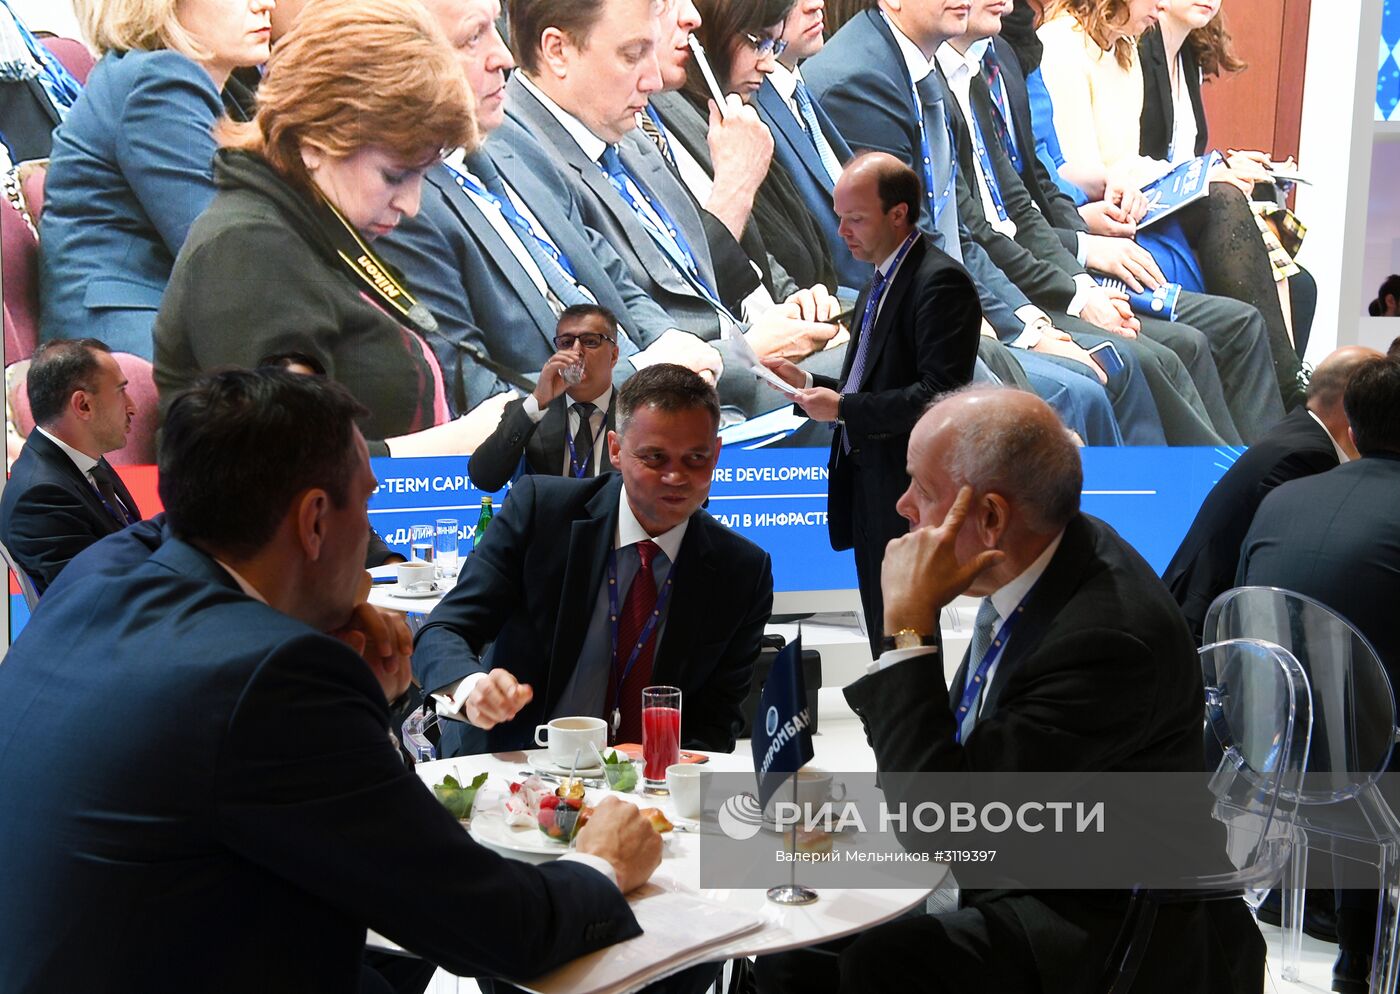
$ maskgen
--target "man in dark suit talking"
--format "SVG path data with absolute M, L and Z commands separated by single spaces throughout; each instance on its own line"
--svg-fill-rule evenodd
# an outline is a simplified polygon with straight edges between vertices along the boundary
M 474 484 L 485 491 L 499 491 L 513 475 L 524 457 L 527 472 L 587 478 L 612 471 L 607 459 L 606 434 L 614 428 L 615 393 L 611 379 L 619 356 L 618 339 L 620 332 L 617 318 L 607 309 L 591 304 L 575 304 L 561 313 L 554 340 L 557 351 L 544 365 L 532 394 L 507 404 L 497 429 L 479 445 L 469 460 L 469 473 Z M 576 374 L 577 383 L 565 378 Z
M 724 752 L 732 750 L 773 595 L 769 555 L 720 524 L 702 509 L 719 452 L 717 395 L 698 375 L 682 367 L 659 363 L 634 375 L 619 391 L 617 429 L 608 436 L 609 459 L 620 474 L 582 480 L 529 476 L 517 483 L 452 590 L 432 613 L 417 637 L 413 667 L 420 684 L 438 699 L 438 711 L 463 720 L 443 722 L 443 755 L 504 751 L 531 746 L 535 725 L 568 714 L 607 718 L 613 742 L 640 742 L 640 697 L 643 686 L 667 683 L 683 690 L 682 744 Z
M 813 376 L 786 361 L 768 361 L 769 367 L 797 390 L 796 403 L 812 420 L 836 423 L 830 458 L 828 522 L 833 549 L 854 548 L 859 586 L 872 652 L 879 653 L 883 631 L 879 579 L 885 544 L 908 529 L 894 505 L 908 484 L 904 457 L 911 429 L 934 395 L 970 382 L 977 354 L 981 313 L 974 285 L 962 266 L 938 249 L 918 226 L 924 194 L 917 173 L 886 153 L 870 153 L 850 160 L 835 186 L 834 202 L 841 233 L 855 258 L 877 265 L 874 278 L 856 302 L 853 335 L 840 380 Z
M 0 502 L 0 538 L 41 594 L 73 557 L 103 537 L 141 519 L 139 507 L 103 455 L 124 446 L 135 408 L 126 391 L 127 379 L 105 344 L 89 338 L 45 343 L 34 354 L 26 381 L 31 410 L 36 424 L 12 470 Z
M 538 867 L 500 857 L 473 841 L 399 756 L 390 739 L 390 703 L 409 687 L 408 637 L 364 605 L 368 498 L 377 485 L 356 420 L 365 412 L 341 386 L 321 377 L 269 370 L 222 372 L 174 399 L 167 412 L 160 452 L 160 490 L 171 534 L 148 560 L 128 570 L 91 573 L 45 599 L 0 668 L 0 779 L 25 802 L 0 806 L 0 859 L 7 883 L 0 891 L 0 989 L 7 991 L 165 991 L 193 976 L 206 992 L 359 990 L 366 926 L 457 974 L 526 978 L 640 932 L 623 894 L 647 878 L 660 860 L 660 840 L 633 806 L 607 800 L 576 840 L 581 856 Z

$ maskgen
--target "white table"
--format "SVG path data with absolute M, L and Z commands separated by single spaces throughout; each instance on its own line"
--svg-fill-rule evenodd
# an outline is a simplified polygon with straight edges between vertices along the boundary
M 756 913 L 764 919 L 764 926 L 710 951 L 707 960 L 716 961 L 778 952 L 842 938 L 891 919 L 923 902 L 932 889 L 924 887 L 901 889 L 820 889 L 819 901 L 803 907 L 784 907 L 766 901 L 766 888 L 720 890 L 701 888 L 699 878 L 700 834 L 673 832 L 653 881 L 662 886 L 684 889 L 735 908 Z M 492 774 L 486 786 L 504 788 L 509 781 L 524 779 L 519 773 L 530 765 L 524 752 L 462 757 L 419 764 L 416 772 L 430 786 L 449 774 L 468 780 L 482 772 Z M 721 772 L 752 771 L 752 761 L 746 749 L 732 754 L 712 754 L 710 767 Z M 673 821 L 677 820 L 668 797 L 612 793 L 616 797 L 646 806 L 660 806 Z M 783 879 L 775 879 L 767 885 L 786 883 L 785 874 Z
M 434 595 L 426 597 L 402 597 L 395 593 L 396 583 L 376 583 L 371 588 L 368 603 L 381 609 L 406 614 L 428 614 L 456 584 L 457 576 L 437 579 L 438 590 Z M 368 569 L 371 576 L 376 578 L 395 577 L 398 563 Z

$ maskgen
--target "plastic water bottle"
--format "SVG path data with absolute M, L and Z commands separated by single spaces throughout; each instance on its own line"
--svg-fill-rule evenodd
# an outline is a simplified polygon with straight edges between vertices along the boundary
M 473 540 L 473 549 L 480 546 L 488 526 L 493 517 L 492 497 L 486 496 L 482 498 L 481 507 Z

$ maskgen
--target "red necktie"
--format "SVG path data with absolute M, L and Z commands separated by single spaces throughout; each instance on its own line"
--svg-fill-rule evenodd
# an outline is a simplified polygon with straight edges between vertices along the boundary
M 645 540 L 636 544 L 640 565 L 630 585 L 620 612 L 617 640 L 609 686 L 609 705 L 616 699 L 622 717 L 615 742 L 638 743 L 642 742 L 641 690 L 650 684 L 659 617 L 648 634 L 630 671 L 624 675 L 624 670 L 642 638 L 643 630 L 656 611 L 657 593 L 651 564 L 659 549 L 655 542 Z M 620 683 L 620 693 L 614 694 Z

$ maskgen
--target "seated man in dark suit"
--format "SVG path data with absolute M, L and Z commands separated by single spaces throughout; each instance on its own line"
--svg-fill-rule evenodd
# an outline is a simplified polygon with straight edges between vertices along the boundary
M 1395 621 L 1396 604 L 1400 604 L 1400 482 L 1400 361 L 1387 358 L 1364 363 L 1354 371 L 1344 390 L 1343 403 L 1353 445 L 1361 457 L 1316 475 L 1281 484 L 1263 499 L 1243 543 L 1235 584 L 1278 587 L 1314 598 L 1348 620 L 1374 647 L 1393 687 L 1400 681 L 1400 628 Z M 1333 990 L 1364 994 L 1376 927 L 1376 892 L 1337 890 L 1337 933 L 1340 953 L 1334 972 Z M 1400 764 L 1392 755 L 1391 772 Z
M 431 614 L 416 640 L 413 669 L 420 685 L 439 699 L 439 712 L 464 719 L 442 723 L 443 755 L 504 751 L 532 746 L 535 726 L 561 715 L 592 715 L 609 720 L 612 742 L 640 742 L 640 691 L 645 685 L 670 684 L 683 690 L 682 741 L 687 747 L 732 751 L 773 596 L 769 555 L 702 511 L 719 451 L 719 405 L 713 389 L 688 369 L 662 364 L 638 372 L 619 392 L 617 430 L 609 434 L 609 457 L 621 474 L 586 481 L 529 475 L 516 484 L 479 548 L 467 559 L 457 585 Z M 659 619 L 655 625 L 628 624 L 636 609 Z
M 471 455 L 467 469 L 475 486 L 493 493 L 506 485 L 523 461 L 526 472 L 582 478 L 602 475 L 612 470 L 606 456 L 606 436 L 615 426 L 612 374 L 618 360 L 618 323 L 612 312 L 596 305 L 584 304 L 569 306 L 560 316 L 554 341 L 557 351 L 544 365 L 533 393 L 506 405 L 500 425 Z M 577 383 L 565 377 L 572 369 Z
M 35 351 L 25 382 L 35 426 L 14 465 L 0 501 L 0 538 L 41 595 L 69 561 L 87 546 L 143 517 L 135 501 L 102 455 L 123 447 L 136 409 L 126 393 L 127 380 L 106 345 L 91 338 L 48 342 Z
M 1306 404 L 1285 416 L 1234 463 L 1207 495 L 1189 530 L 1162 576 L 1183 612 L 1198 644 L 1201 640 L 1205 613 L 1214 599 L 1234 584 L 1242 543 L 1261 502 L 1276 487 L 1287 481 L 1324 472 L 1357 457 L 1343 406 L 1343 393 L 1352 374 L 1365 363 L 1383 358 L 1380 352 L 1361 346 L 1346 346 L 1335 351 L 1317 366 L 1308 385 Z
M 172 535 L 147 562 L 129 571 L 88 575 L 41 605 L 0 668 L 0 780 L 23 791 L 25 803 L 0 808 L 0 852 L 7 883 L 0 891 L 0 988 L 7 990 L 97 990 L 166 991 L 177 978 L 198 977 L 201 991 L 240 993 L 260 989 L 342 992 L 358 989 L 366 925 L 455 973 L 525 978 L 639 932 L 622 894 L 646 879 L 659 860 L 660 842 L 633 805 L 606 802 L 577 840 L 582 857 L 538 867 L 505 859 L 475 844 L 389 744 L 389 702 L 411 682 L 406 641 L 384 646 L 362 610 L 368 498 L 376 483 L 356 420 L 365 412 L 341 386 L 328 380 L 271 370 L 217 373 L 171 403 L 160 450 L 160 488 Z
M 911 483 L 898 505 L 912 531 L 890 543 L 883 563 L 885 626 L 894 644 L 844 693 L 865 727 L 880 771 L 908 773 L 1130 773 L 1201 770 L 1202 679 L 1189 633 L 1168 593 L 1146 562 L 1107 525 L 1079 511 L 1082 471 L 1079 454 L 1047 406 L 1025 392 L 972 387 L 937 402 L 916 425 L 907 452 Z M 1127 891 L 963 891 L 957 911 L 909 918 L 869 930 L 839 953 L 840 990 L 1088 994 L 1095 990 L 1129 904 Z M 1208 966 L 1205 912 L 1198 904 L 1185 903 L 1162 909 L 1133 990 L 1171 992 L 1231 989 Z M 982 597 L 969 653 L 951 684 L 944 682 L 944 662 L 931 645 L 941 608 L 962 592 Z M 1252 966 L 1252 992 L 1262 989 L 1264 945 L 1238 900 L 1213 918 L 1238 927 L 1243 940 L 1230 954 Z M 837 972 L 829 957 L 809 976 L 814 986 L 788 985 L 789 990 L 834 990 Z M 798 956 L 772 964 L 790 968 Z

